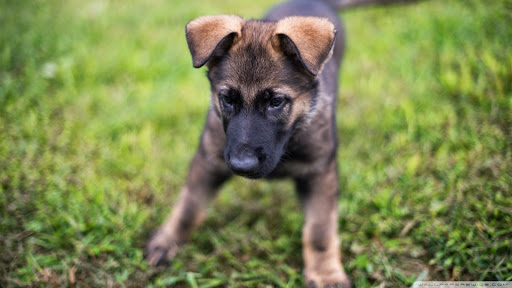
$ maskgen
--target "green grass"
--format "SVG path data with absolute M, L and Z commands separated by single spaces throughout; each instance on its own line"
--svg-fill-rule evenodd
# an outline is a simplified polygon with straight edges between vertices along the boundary
M 193 69 L 184 36 L 184 24 L 194 17 L 207 14 L 236 13 L 249 18 L 258 18 L 277 1 L 84 1 L 0 1 L 0 287 L 161 287 L 165 286 L 192 287 L 301 287 L 301 237 L 302 216 L 291 183 L 285 181 L 271 182 L 236 179 L 225 185 L 210 210 L 205 223 L 167 269 L 150 268 L 141 256 L 146 237 L 166 218 L 184 181 L 190 159 L 195 152 L 209 102 L 209 87 L 203 70 Z M 347 51 L 342 70 L 338 112 L 340 183 L 340 235 L 344 266 L 358 287 L 408 287 L 418 278 L 437 280 L 512 280 L 512 1 L 451 1 L 425 1 L 414 5 L 356 9 L 340 13 L 346 23 Z

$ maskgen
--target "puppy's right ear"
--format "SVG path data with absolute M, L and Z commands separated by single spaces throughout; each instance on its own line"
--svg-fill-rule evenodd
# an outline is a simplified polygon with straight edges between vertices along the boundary
M 186 38 L 192 57 L 194 67 L 198 68 L 206 64 L 211 57 L 215 53 L 217 49 L 226 48 L 225 45 L 230 45 L 241 36 L 241 30 L 244 20 L 243 18 L 235 15 L 218 15 L 214 16 L 205 16 L 197 18 L 186 25 Z

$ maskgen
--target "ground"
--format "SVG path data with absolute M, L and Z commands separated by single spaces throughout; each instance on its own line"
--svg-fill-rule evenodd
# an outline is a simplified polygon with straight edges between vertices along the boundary
M 147 237 L 167 216 L 185 179 L 188 164 L 196 149 L 209 102 L 209 89 L 204 69 L 194 69 L 185 42 L 184 25 L 199 15 L 233 13 L 256 19 L 277 1 L 142 1 L 83 1 L 0 1 L 0 242 L 0 287 L 298 287 L 303 286 L 301 248 L 302 215 L 290 181 L 265 182 L 236 179 L 225 185 L 208 213 L 207 220 L 168 268 L 149 268 L 141 252 Z M 410 5 L 354 9 L 339 13 L 346 24 L 347 50 L 341 73 L 338 109 L 340 200 L 339 234 L 345 268 L 358 287 L 409 287 L 416 280 L 512 280 L 512 1 L 432 0 Z

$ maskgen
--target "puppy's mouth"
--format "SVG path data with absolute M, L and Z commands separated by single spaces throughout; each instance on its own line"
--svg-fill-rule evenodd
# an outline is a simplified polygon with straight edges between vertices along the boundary
M 264 177 L 266 175 L 259 173 L 255 173 L 251 174 L 236 172 L 232 170 L 231 170 L 234 174 L 245 178 L 252 179 L 259 179 Z

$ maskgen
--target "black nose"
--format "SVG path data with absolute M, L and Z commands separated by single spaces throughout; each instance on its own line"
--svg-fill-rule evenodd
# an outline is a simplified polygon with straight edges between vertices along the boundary
M 259 161 L 257 156 L 253 153 L 249 151 L 245 150 L 238 153 L 234 153 L 229 157 L 229 161 L 230 167 L 233 172 L 237 174 L 244 175 L 248 175 L 253 174 L 257 172 L 259 168 Z

